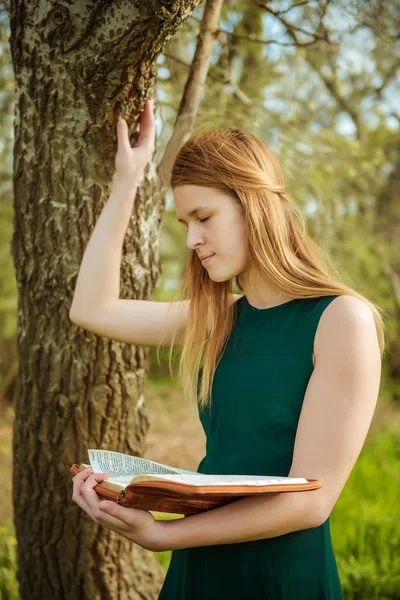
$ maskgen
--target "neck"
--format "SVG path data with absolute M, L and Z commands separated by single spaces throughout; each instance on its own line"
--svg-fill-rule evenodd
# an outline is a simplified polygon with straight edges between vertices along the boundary
M 267 308 L 281 304 L 291 299 L 290 297 L 286 296 L 267 281 L 259 276 L 257 276 L 253 273 L 240 275 L 240 283 L 244 293 L 249 303 L 257 308 Z

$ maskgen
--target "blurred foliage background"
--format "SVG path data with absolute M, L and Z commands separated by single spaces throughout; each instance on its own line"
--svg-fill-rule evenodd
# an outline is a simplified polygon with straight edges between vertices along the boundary
M 396 1 L 269 2 L 261 0 L 227 0 L 224 7 L 204 94 L 193 133 L 209 128 L 236 126 L 250 131 L 267 143 L 280 159 L 289 191 L 303 210 L 310 231 L 334 261 L 344 280 L 386 311 L 388 352 L 385 356 L 380 398 L 365 448 L 332 514 L 333 538 L 346 599 L 400 598 L 400 532 L 397 508 L 400 489 L 400 454 L 398 433 L 400 409 L 400 258 L 399 251 L 400 215 L 399 48 L 400 2 Z M 9 26 L 6 9 L 0 13 L 0 406 L 1 414 L 0 467 L 5 493 L 0 505 L 0 597 L 18 599 L 13 546 L 11 496 L 11 448 L 12 402 L 17 368 L 16 341 L 17 292 L 10 249 L 13 222 L 12 171 L 14 79 L 8 42 Z M 153 418 L 146 457 L 195 470 L 204 452 L 204 437 L 196 414 L 182 402 L 179 386 L 168 379 L 167 353 L 161 351 L 159 364 L 152 348 L 147 398 Z M 203 6 L 198 6 L 175 37 L 169 40 L 158 61 L 157 164 L 172 132 L 200 24 Z M 186 230 L 175 218 L 172 192 L 168 193 L 161 233 L 162 273 L 152 299 L 165 300 L 172 298 L 183 271 L 186 254 Z M 170 553 L 160 553 L 160 563 L 167 566 Z

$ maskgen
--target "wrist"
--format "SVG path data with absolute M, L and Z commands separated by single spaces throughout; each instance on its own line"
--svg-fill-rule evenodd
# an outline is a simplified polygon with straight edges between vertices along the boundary
M 154 531 L 154 536 L 152 544 L 154 552 L 161 552 L 170 551 L 174 550 L 171 536 L 173 535 L 174 529 L 174 525 L 176 525 L 176 522 L 183 520 L 183 517 L 179 518 L 179 517 L 175 519 L 161 520 L 157 520 L 157 526 Z
M 127 191 L 136 191 L 140 178 L 140 173 L 136 176 L 132 177 L 125 177 L 114 173 L 112 180 L 112 184 L 113 188 L 123 189 Z
M 154 552 L 163 552 L 169 550 L 168 545 L 166 540 L 167 536 L 166 528 L 165 527 L 166 521 L 160 520 L 156 520 L 155 525 L 152 532 L 152 538 L 148 549 Z

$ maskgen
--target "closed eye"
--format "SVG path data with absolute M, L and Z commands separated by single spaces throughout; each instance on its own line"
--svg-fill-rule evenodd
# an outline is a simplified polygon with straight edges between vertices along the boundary
M 211 217 L 209 216 L 201 219 L 199 217 L 199 222 L 204 222 L 210 219 Z M 186 227 L 187 227 L 187 224 L 184 222 L 182 221 L 178 221 L 181 223 Z

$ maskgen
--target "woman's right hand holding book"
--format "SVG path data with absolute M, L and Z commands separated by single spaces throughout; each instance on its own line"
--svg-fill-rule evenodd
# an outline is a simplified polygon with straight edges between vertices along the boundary
M 162 534 L 164 530 L 162 521 L 157 521 L 150 511 L 120 506 L 117 503 L 101 500 L 94 488 L 109 477 L 109 473 L 93 473 L 92 467 L 87 467 L 72 478 L 73 484 L 72 500 L 83 510 L 87 513 L 94 522 L 151 551 L 159 551 L 162 538 Z

